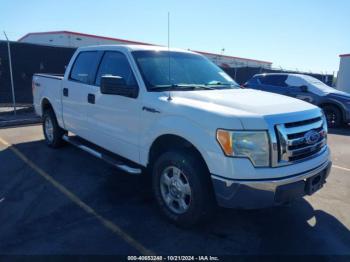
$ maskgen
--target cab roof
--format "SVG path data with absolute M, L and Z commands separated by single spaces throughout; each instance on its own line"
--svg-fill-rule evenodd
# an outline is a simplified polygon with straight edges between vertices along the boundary
M 300 77 L 309 76 L 305 74 L 291 73 L 262 73 L 260 74 L 255 74 L 253 77 L 271 76 L 293 76 Z
M 162 46 L 156 46 L 136 45 L 95 45 L 97 46 L 92 46 L 82 47 L 78 48 L 78 51 L 90 51 L 97 50 L 106 51 L 110 50 L 127 51 L 131 52 L 134 51 L 168 51 L 179 52 L 197 54 L 197 55 L 199 54 L 188 50 L 187 50 L 176 48 L 170 48 Z

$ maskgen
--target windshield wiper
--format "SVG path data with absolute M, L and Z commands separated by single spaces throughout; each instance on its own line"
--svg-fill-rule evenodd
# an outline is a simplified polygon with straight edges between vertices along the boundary
M 232 83 L 225 83 L 218 81 L 212 81 L 210 82 L 205 84 L 205 86 L 221 86 L 236 87 L 240 87 Z
M 181 84 L 161 85 L 152 86 L 150 89 L 150 90 L 155 91 L 161 91 L 178 90 L 190 90 L 201 89 L 205 89 L 214 90 L 214 88 L 206 85 L 198 84 Z

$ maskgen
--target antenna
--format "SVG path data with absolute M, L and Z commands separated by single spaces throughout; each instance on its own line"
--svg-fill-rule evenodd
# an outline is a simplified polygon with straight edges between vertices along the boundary
M 168 73 L 169 85 L 172 85 L 171 80 L 171 71 L 170 67 L 171 63 L 170 54 L 170 12 L 168 12 Z M 168 101 L 171 101 L 172 99 L 171 95 L 171 91 L 169 91 L 168 96 Z
M 169 52 L 170 44 L 170 12 L 168 12 L 168 50 Z

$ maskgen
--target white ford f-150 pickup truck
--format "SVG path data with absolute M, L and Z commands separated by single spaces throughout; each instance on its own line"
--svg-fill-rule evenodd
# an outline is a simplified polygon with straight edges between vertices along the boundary
M 64 76 L 37 74 L 33 75 L 33 90 L 35 111 L 43 118 L 43 130 L 46 142 L 51 147 L 56 148 L 68 142 L 95 156 L 100 158 L 129 173 L 147 175 L 152 179 L 153 192 L 161 211 L 173 222 L 186 226 L 196 223 L 209 216 L 217 205 L 232 208 L 261 208 L 285 203 L 312 194 L 323 186 L 331 168 L 330 152 L 327 143 L 327 126 L 324 115 L 320 108 L 306 102 L 285 96 L 259 91 L 241 88 L 222 70 L 206 58 L 194 52 L 163 47 L 118 45 L 79 48 L 72 57 Z

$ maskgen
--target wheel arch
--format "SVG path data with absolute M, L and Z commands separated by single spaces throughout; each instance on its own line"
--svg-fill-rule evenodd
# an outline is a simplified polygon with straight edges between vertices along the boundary
M 159 136 L 153 141 L 153 142 L 149 150 L 148 157 L 148 166 L 151 167 L 154 162 L 161 153 L 168 151 L 170 151 L 169 148 L 176 149 L 187 149 L 192 151 L 197 156 L 204 166 L 209 173 L 209 169 L 204 157 L 203 156 L 199 149 L 192 143 L 185 138 L 181 136 L 173 134 L 163 134 Z
M 62 117 L 62 116 L 59 109 L 55 108 L 54 104 L 51 102 L 49 98 L 45 97 L 43 97 L 40 104 L 41 115 L 42 117 L 45 111 L 45 110 L 52 109 L 52 110 L 54 113 L 59 126 L 62 128 L 64 128 L 64 123 Z
M 337 108 L 341 113 L 341 118 L 344 122 L 345 121 L 345 117 L 346 115 L 343 107 L 337 103 L 333 101 L 325 101 L 318 105 L 322 110 L 324 106 L 325 107 L 328 106 Z
M 48 98 L 44 97 L 41 102 L 41 108 L 42 116 L 46 110 L 51 109 L 54 111 L 55 111 L 51 103 Z

